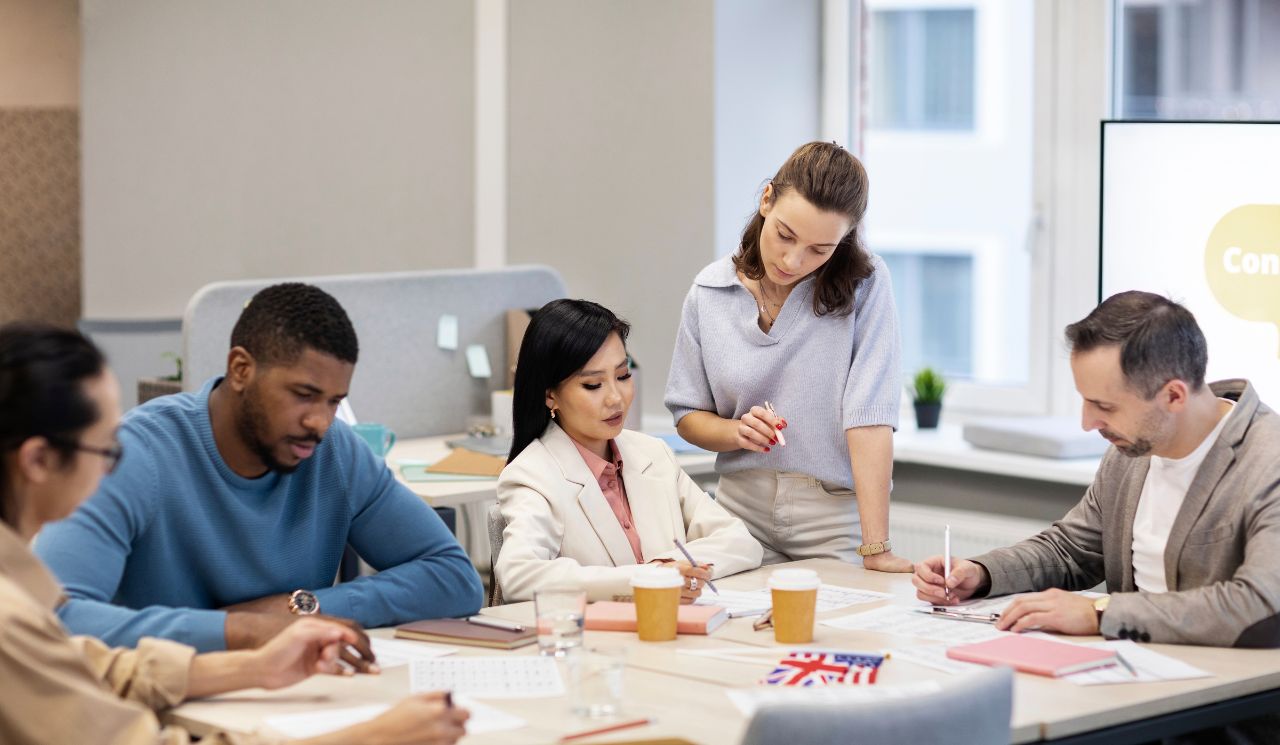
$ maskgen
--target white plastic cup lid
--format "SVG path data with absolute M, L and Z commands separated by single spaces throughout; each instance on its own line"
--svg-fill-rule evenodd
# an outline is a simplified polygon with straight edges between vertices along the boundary
M 643 588 L 656 589 L 683 586 L 683 580 L 678 570 L 672 567 L 647 565 L 638 569 L 632 576 L 630 585 L 634 588 Z
M 773 570 L 768 581 L 768 587 L 772 589 L 787 590 L 811 590 L 818 589 L 822 583 L 815 570 L 810 569 L 793 568 Z

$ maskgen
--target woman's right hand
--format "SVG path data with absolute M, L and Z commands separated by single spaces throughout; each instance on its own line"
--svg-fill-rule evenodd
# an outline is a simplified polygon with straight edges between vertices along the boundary
M 777 443 L 777 431 L 786 427 L 786 420 L 762 407 L 754 406 L 736 422 L 736 440 L 739 448 L 758 452 L 769 452 Z
M 695 566 L 686 561 L 680 561 L 674 564 L 684 579 L 684 583 L 681 587 L 681 604 L 691 604 L 699 598 L 706 583 L 710 580 L 713 568 L 711 564 Z
M 466 709 L 448 706 L 443 692 L 410 695 L 389 710 L 367 722 L 333 734 L 338 737 L 332 742 L 357 742 L 370 745 L 452 745 L 465 735 L 465 723 L 470 715 Z

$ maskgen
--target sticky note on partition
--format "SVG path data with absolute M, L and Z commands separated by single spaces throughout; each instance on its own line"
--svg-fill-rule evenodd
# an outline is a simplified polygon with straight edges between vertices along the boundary
M 482 345 L 476 344 L 467 346 L 466 353 L 468 365 L 471 376 L 476 378 L 487 379 L 491 377 L 491 368 L 486 348 Z
M 458 320 L 456 316 L 452 315 L 442 315 L 438 320 L 437 341 L 438 347 L 445 350 L 456 350 L 458 347 Z

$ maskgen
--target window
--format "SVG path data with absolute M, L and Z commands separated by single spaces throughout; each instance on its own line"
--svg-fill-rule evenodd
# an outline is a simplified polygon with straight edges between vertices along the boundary
M 1280 119 L 1280 50 L 1272 41 L 1280 32 L 1280 3 L 1268 0 L 1116 0 L 1114 10 L 1116 48 L 1114 55 L 1114 116 L 1127 119 L 1268 120 Z
M 972 410 L 1043 411 L 1048 406 L 1047 379 L 1032 380 L 1032 355 L 1043 354 L 1044 334 L 1033 335 L 1031 318 L 1047 315 L 1048 293 L 1033 291 L 1045 277 L 1033 275 L 1034 210 L 1033 205 L 1035 26 L 1036 4 L 993 0 L 866 0 L 869 43 L 863 55 L 854 50 L 855 81 L 864 80 L 867 123 L 860 150 L 872 182 L 865 241 L 889 265 L 902 326 L 904 373 L 909 377 L 925 365 L 939 370 L 952 382 L 949 407 Z
M 882 255 L 891 272 L 903 343 L 903 368 L 913 372 L 930 365 L 950 379 L 970 379 L 973 374 L 973 317 L 973 260 L 971 255 L 910 252 L 893 252 Z
M 885 129 L 968 130 L 974 127 L 974 11 L 970 9 L 916 9 L 912 10 L 877 10 L 871 12 L 870 119 L 871 127 Z

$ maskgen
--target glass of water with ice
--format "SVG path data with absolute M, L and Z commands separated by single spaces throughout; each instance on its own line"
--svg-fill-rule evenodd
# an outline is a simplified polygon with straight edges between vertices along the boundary
M 586 593 L 582 588 L 558 586 L 536 590 L 534 595 L 539 651 L 541 655 L 561 657 L 569 650 L 582 645 L 584 619 L 586 603 Z

